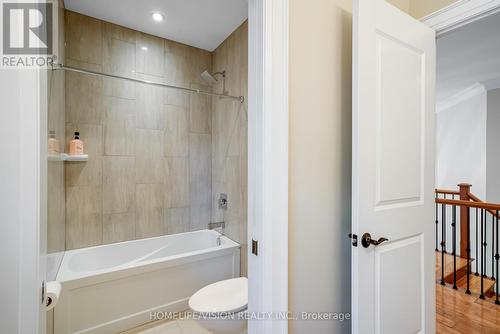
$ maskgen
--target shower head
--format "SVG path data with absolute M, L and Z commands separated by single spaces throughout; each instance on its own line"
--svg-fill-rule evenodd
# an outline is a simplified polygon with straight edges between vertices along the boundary
M 217 83 L 218 81 L 216 77 L 216 75 L 221 75 L 224 79 L 225 77 L 225 71 L 213 73 L 212 75 L 208 70 L 206 70 L 201 73 L 201 77 L 208 83 L 212 85 Z
M 217 83 L 217 79 L 211 74 L 206 70 L 205 71 L 201 73 L 201 77 L 208 83 L 210 84 L 214 84 Z

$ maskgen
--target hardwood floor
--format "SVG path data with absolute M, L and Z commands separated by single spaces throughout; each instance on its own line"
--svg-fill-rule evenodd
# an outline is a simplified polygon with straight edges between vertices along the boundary
M 495 305 L 493 299 L 482 300 L 476 295 L 468 295 L 461 291 L 457 291 L 447 286 L 436 284 L 436 304 L 437 328 L 436 332 L 442 334 L 477 334 L 493 334 L 500 333 L 500 305 Z

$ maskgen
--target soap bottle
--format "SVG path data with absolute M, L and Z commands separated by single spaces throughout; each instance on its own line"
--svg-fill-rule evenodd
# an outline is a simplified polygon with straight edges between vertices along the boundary
M 50 132 L 49 130 L 48 149 L 48 154 L 51 155 L 57 155 L 60 153 L 60 149 L 59 142 L 56 137 L 55 135 L 55 131 L 51 130 Z
M 75 132 L 74 135 L 74 139 L 70 141 L 69 146 L 69 154 L 72 155 L 82 155 L 84 154 L 83 143 L 80 139 L 79 136 L 79 132 Z

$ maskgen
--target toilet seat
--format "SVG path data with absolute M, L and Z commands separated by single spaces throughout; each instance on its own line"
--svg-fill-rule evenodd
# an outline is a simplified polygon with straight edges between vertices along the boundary
M 237 278 L 220 281 L 209 285 L 196 292 L 189 300 L 189 306 L 194 312 L 205 313 L 234 313 L 242 311 L 247 308 L 248 300 L 248 279 L 244 277 Z

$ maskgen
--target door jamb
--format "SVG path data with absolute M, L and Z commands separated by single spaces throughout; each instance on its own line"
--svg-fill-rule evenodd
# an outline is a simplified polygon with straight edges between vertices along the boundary
M 286 312 L 288 308 L 288 0 L 249 0 L 249 45 L 248 156 L 248 245 L 252 245 L 252 239 L 258 241 L 258 256 L 254 256 L 248 246 L 249 289 L 248 312 L 274 312 L 274 317 L 279 312 Z M 272 317 L 272 321 L 249 321 L 249 334 L 274 333 L 287 334 L 289 322 Z

